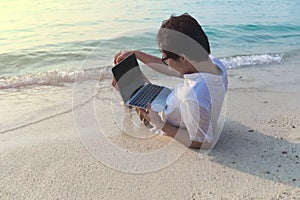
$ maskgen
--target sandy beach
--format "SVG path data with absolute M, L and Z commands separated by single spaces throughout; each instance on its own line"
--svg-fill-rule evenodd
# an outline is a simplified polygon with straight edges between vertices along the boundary
M 90 200 L 138 200 L 143 199 L 182 200 L 276 200 L 291 199 L 300 200 L 300 28 L 299 1 L 258 0 L 250 1 L 139 1 L 133 0 L 83 1 L 79 0 L 65 1 L 57 0 L 39 1 L 35 0 L 15 1 L 0 1 L 1 18 L 0 45 L 0 200 L 26 199 L 31 200 Z M 169 47 L 164 48 L 170 38 L 158 38 L 159 27 L 167 26 L 166 20 L 188 13 L 200 24 L 208 39 L 211 55 L 217 57 L 228 71 L 229 85 L 218 126 L 215 147 L 210 151 L 190 149 L 165 135 L 161 131 L 143 125 L 135 111 L 124 106 L 119 93 L 111 85 L 114 56 L 121 50 L 138 50 L 162 59 L 168 64 L 180 67 L 173 56 L 163 53 L 163 49 L 173 52 L 173 44 L 179 51 L 174 52 L 181 56 L 184 66 L 190 67 L 186 61 L 194 60 L 202 51 L 193 51 L 191 57 L 182 50 L 192 51 L 195 41 L 181 42 L 180 37 Z M 161 75 L 139 62 L 142 71 L 152 83 L 173 88 L 183 79 Z M 204 36 L 196 34 L 198 27 L 181 28 L 199 39 L 203 47 L 207 47 Z M 174 29 L 179 30 L 184 23 L 174 24 Z
M 207 155 L 199 156 L 198 150 L 188 149 L 177 159 L 169 165 L 160 169 L 145 173 L 128 173 L 116 170 L 100 162 L 88 150 L 78 135 L 74 120 L 74 111 L 68 111 L 0 134 L 0 199 L 300 199 L 300 100 L 300 81 L 299 70 L 295 67 L 286 68 L 273 66 L 265 66 L 257 68 L 229 70 L 229 89 L 227 94 L 225 123 L 222 134 L 215 148 Z M 129 151 L 140 152 L 156 149 L 172 141 L 164 136 L 157 136 L 148 141 L 139 140 L 121 133 L 113 122 L 106 125 L 112 132 L 106 133 L 113 143 Z M 87 109 L 88 103 L 75 109 Z M 100 107 L 98 112 L 104 112 L 106 108 Z M 290 66 L 296 66 L 300 64 L 294 61 Z M 119 160 L 120 165 L 127 161 Z M 157 162 L 154 156 L 152 163 Z M 89 126 L 88 118 L 85 125 Z

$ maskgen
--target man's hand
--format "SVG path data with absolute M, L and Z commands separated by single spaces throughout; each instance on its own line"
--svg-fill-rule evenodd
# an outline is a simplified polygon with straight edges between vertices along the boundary
M 135 52 L 134 50 L 126 51 L 127 50 L 122 50 L 120 51 L 116 54 L 114 56 L 114 64 L 116 64 L 120 62 L 124 59 L 131 54 Z
M 136 108 L 136 111 L 138 115 L 141 122 L 146 126 L 151 126 L 149 121 L 147 121 L 141 112 L 142 109 L 138 108 Z
M 119 91 L 118 84 L 117 86 L 117 82 L 113 77 L 112 82 L 113 83 L 111 83 L 114 88 L 118 91 Z
M 131 50 L 131 51 L 120 50 L 122 51 L 120 51 L 116 54 L 114 56 L 114 64 L 116 64 L 120 62 L 124 59 L 131 54 L 135 52 L 136 51 Z M 119 89 L 116 81 L 113 77 L 112 83 L 111 83 L 114 88 L 118 91 L 119 91 Z
M 156 128 L 161 130 L 163 128 L 164 124 L 164 123 L 158 113 L 154 111 L 151 109 L 151 105 L 149 103 L 146 110 L 140 109 L 139 110 L 141 114 L 146 120 L 156 127 Z

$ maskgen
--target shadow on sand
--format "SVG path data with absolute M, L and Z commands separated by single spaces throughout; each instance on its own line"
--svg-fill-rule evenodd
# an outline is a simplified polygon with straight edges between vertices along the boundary
M 287 142 L 284 138 L 275 138 L 256 131 L 251 128 L 234 121 L 227 120 L 220 138 L 214 149 L 208 154 L 214 162 L 218 163 L 230 168 L 265 179 L 300 188 L 300 144 Z

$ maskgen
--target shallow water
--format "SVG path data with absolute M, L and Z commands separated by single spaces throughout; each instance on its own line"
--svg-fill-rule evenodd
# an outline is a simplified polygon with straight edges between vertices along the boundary
M 72 111 L 74 82 L 83 86 L 79 103 L 83 103 L 91 97 L 89 90 L 95 91 L 97 82 L 106 66 L 112 65 L 113 54 L 120 49 L 139 49 L 154 55 L 161 56 L 156 43 L 156 32 L 163 19 L 167 19 L 172 14 L 180 14 L 187 12 L 196 18 L 203 26 L 210 40 L 213 55 L 221 58 L 227 68 L 234 74 L 238 74 L 240 70 L 256 67 L 272 69 L 277 67 L 299 73 L 300 43 L 300 17 L 297 13 L 300 8 L 300 4 L 294 0 L 288 0 L 283 2 L 258 0 L 252 1 L 195 1 L 185 2 L 177 0 L 173 1 L 101 1 L 42 1 L 26 0 L 14 1 L 2 0 L 0 4 L 0 21 L 1 25 L 0 38 L 0 116 L 1 120 L 0 133 L 64 112 Z M 163 77 L 150 72 L 146 72 L 150 79 L 158 83 L 173 85 L 177 82 L 166 82 Z M 289 72 L 285 77 L 286 86 L 276 84 L 284 90 L 287 86 L 292 91 L 297 91 L 297 84 L 289 84 Z M 104 80 L 109 81 L 111 75 L 108 67 Z M 283 69 L 276 76 L 286 73 Z M 294 78 L 292 82 L 299 83 L 298 79 Z M 240 87 L 235 85 L 231 87 Z
M 289 0 L 282 2 L 273 0 L 269 1 L 260 0 L 250 1 L 224 1 L 216 0 L 204 2 L 200 1 L 183 2 L 178 0 L 174 1 L 116 1 L 112 0 L 106 1 L 80 1 L 76 0 L 71 2 L 54 0 L 38 1 L 31 0 L 11 1 L 5 0 L 0 2 L 0 21 L 1 25 L 0 40 L 0 75 L 22 75 L 28 73 L 46 72 L 50 70 L 67 70 L 79 68 L 88 55 L 97 47 L 98 55 L 94 58 L 89 58 L 90 68 L 106 66 L 111 63 L 113 54 L 121 48 L 140 49 L 159 56 L 155 39 L 156 32 L 162 20 L 166 19 L 172 14 L 180 14 L 187 12 L 193 16 L 202 24 L 210 39 L 213 55 L 229 59 L 234 58 L 238 55 L 243 56 L 259 55 L 263 57 L 272 54 L 285 55 L 300 49 L 300 17 L 297 13 L 300 8 L 300 4 L 294 0 Z

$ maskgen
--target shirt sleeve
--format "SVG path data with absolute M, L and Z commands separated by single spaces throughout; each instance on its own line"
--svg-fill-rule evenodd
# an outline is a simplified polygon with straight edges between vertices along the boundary
M 181 104 L 180 108 L 181 112 L 181 118 L 189 134 L 190 140 L 201 142 L 204 142 L 206 138 L 210 122 L 211 117 L 210 116 L 210 112 L 205 108 L 201 106 L 196 102 L 192 100 L 186 100 Z

